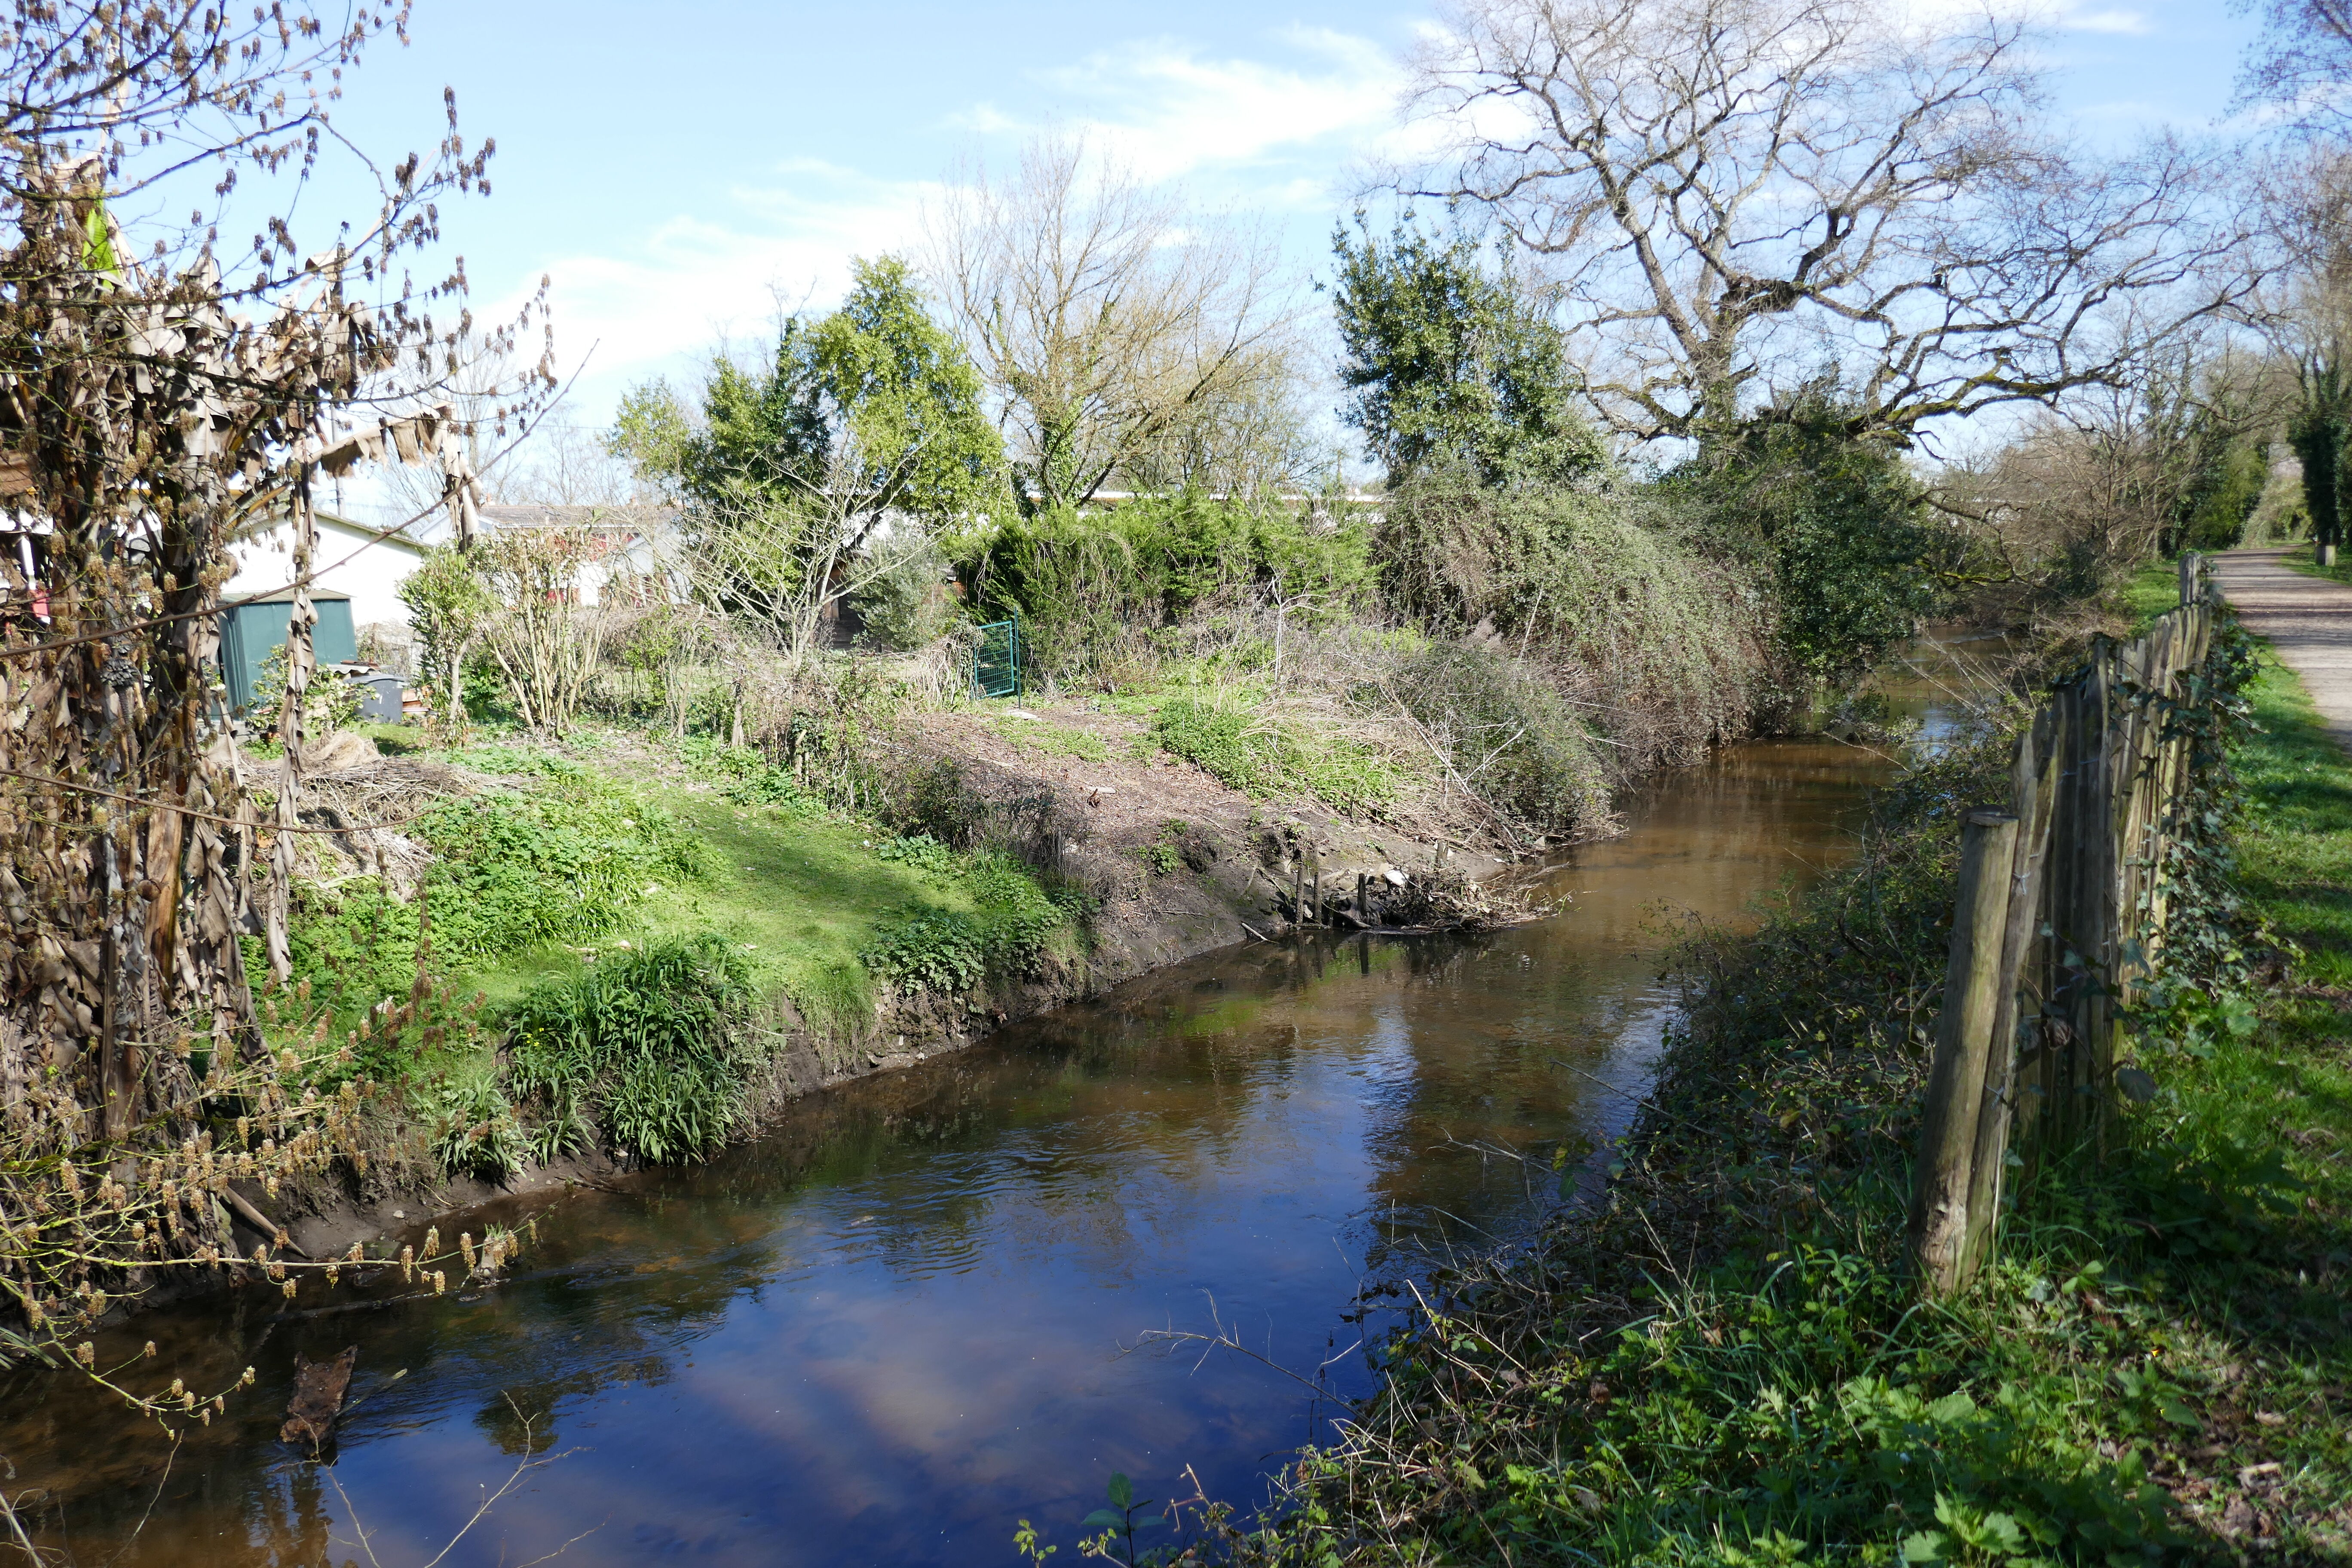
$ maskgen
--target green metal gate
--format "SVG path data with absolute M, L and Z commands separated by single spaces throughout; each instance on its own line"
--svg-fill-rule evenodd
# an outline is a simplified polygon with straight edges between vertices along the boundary
M 976 694 L 986 699 L 1020 693 L 1022 654 L 1018 617 L 981 626 L 981 639 L 973 654 L 973 685 Z

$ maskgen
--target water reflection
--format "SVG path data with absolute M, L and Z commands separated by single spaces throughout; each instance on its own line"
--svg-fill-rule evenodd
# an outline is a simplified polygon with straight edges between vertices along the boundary
M 1233 1353 L 1121 1352 L 1147 1330 L 1228 1328 L 1270 1361 L 1355 1395 L 1370 1385 L 1351 1309 L 1364 1282 L 1419 1268 L 1431 1251 L 1517 1235 L 1559 1200 L 1545 1155 L 1556 1139 L 1622 1130 L 1670 1017 L 1656 954 L 1683 911 L 1723 921 L 1839 858 L 1871 763 L 1838 745 L 1761 744 L 1666 780 L 1633 808 L 1633 830 L 1551 868 L 1549 887 L 1572 900 L 1559 919 L 1475 940 L 1354 940 L 1234 949 L 1016 1028 L 983 1048 L 803 1103 L 769 1136 L 704 1166 L 572 1195 L 540 1214 L 541 1242 L 505 1286 L 456 1301 L 353 1296 L 324 1312 L 281 1317 L 275 1293 L 244 1292 L 229 1309 L 143 1319 L 169 1367 L 220 1381 L 250 1361 L 265 1391 L 287 1386 L 293 1355 L 361 1346 L 354 1410 L 332 1475 L 288 1462 L 268 1400 L 250 1397 L 189 1439 L 159 1488 L 163 1447 L 113 1414 L 22 1378 L 9 1389 L 0 1451 L 58 1498 L 46 1528 L 81 1561 L 150 1564 L 361 1562 L 360 1526 L 384 1564 L 427 1559 L 518 1464 L 536 1463 L 447 1563 L 530 1559 L 588 1530 L 566 1561 L 629 1563 L 668 1554 L 740 1563 L 942 1563 L 995 1559 L 1024 1515 L 1069 1539 L 1114 1468 L 1161 1497 L 1190 1464 L 1213 1494 L 1252 1502 L 1286 1451 L 1328 1435 L 1332 1410 L 1275 1367 Z

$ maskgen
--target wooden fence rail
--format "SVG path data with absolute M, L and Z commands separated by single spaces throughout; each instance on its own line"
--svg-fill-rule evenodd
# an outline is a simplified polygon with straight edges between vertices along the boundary
M 2211 646 L 2217 603 L 2206 558 L 2191 554 L 2180 560 L 2179 605 L 2128 645 L 2100 638 L 2084 670 L 2056 686 L 2018 740 L 2008 803 L 1966 813 L 1953 935 L 1914 1179 L 1907 1243 L 1927 1289 L 1945 1293 L 1967 1282 L 1990 1252 L 2012 1141 L 2026 1152 L 2101 1139 L 2115 1100 L 2117 1035 L 2166 929 L 2168 853 L 2179 840 L 2190 797 L 2191 737 L 2174 719 Z

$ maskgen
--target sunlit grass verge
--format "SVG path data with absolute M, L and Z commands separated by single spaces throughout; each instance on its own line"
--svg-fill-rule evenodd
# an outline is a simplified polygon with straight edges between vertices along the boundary
M 595 1145 L 649 1161 L 699 1157 L 742 1126 L 747 1089 L 795 1027 L 829 1066 L 866 1042 L 889 995 L 945 992 L 975 1007 L 1051 957 L 1082 961 L 1084 910 L 1005 856 L 907 839 L 814 800 L 758 752 L 696 742 L 679 750 L 683 772 L 583 763 L 521 743 L 472 748 L 451 757 L 501 787 L 434 802 L 409 829 L 435 852 L 425 875 L 433 970 L 455 994 L 484 996 L 479 1028 L 443 1024 L 370 1034 L 358 1070 L 404 1099 L 444 1168 L 493 1178 Z M 320 999 L 355 1016 L 383 996 L 406 997 L 418 970 L 418 909 L 366 878 L 305 892 L 295 921 L 297 970 Z M 614 1042 L 642 1037 L 660 1019 L 669 1043 L 640 1049 Z
M 627 924 L 666 887 L 698 887 L 724 880 L 727 866 L 709 843 L 644 791 L 562 758 L 509 748 L 485 749 L 465 760 L 516 781 L 515 786 L 433 799 L 402 830 L 431 853 L 418 896 L 398 897 L 379 877 L 362 876 L 331 885 L 299 884 L 290 942 L 294 979 L 310 982 L 315 997 L 346 1025 L 383 998 L 406 995 L 417 969 L 422 921 L 430 918 L 432 951 L 440 964 L 474 972 L 540 946 L 592 941 Z
M 2283 983 L 2256 941 L 2237 974 L 2177 975 L 2166 1014 L 2144 1021 L 2136 1047 L 2159 1091 L 2119 1118 L 2103 1162 L 2077 1154 L 2019 1173 L 1998 1264 L 1956 1301 L 1922 1303 L 1899 1260 L 1907 1167 L 1948 926 L 1958 813 L 1995 794 L 2003 747 L 1961 749 L 1909 775 L 1882 801 L 1863 858 L 1741 941 L 1698 938 L 1686 953 L 1695 1005 L 1636 1137 L 1607 1155 L 1616 1176 L 1595 1208 L 1527 1253 L 1440 1280 L 1444 1308 L 1384 1348 L 1388 1378 L 1346 1447 L 1307 1458 L 1278 1521 L 1214 1530 L 1195 1546 L 1249 1563 L 1969 1563 L 2344 1561 L 2352 1549 L 2352 1026 L 2343 1009 L 2352 880 L 2352 766 L 2326 742 L 2291 676 L 2265 662 L 2249 692 L 2260 728 L 2233 748 L 2245 806 L 2233 829 L 2242 892 L 2290 958 Z
M 2339 551 L 2336 562 L 2332 566 L 2321 567 L 2316 563 L 2315 547 L 2308 542 L 2291 547 L 2284 558 L 2284 563 L 2292 569 L 2303 574 L 2340 583 L 2352 584 L 2352 559 L 2347 559 L 2344 552 Z
M 1160 703 L 1153 716 L 1151 736 L 1161 750 L 1192 763 L 1231 788 L 1256 797 L 1311 795 L 1345 812 L 1373 815 L 1401 794 L 1404 784 L 1399 770 L 1376 749 L 1326 728 L 1287 721 L 1231 693 L 1202 692 L 1174 694 Z

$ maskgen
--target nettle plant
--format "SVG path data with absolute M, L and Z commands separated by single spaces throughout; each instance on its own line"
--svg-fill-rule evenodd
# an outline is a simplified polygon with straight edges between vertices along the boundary
M 234 1177 L 272 1185 L 348 1157 L 354 1146 L 352 1102 L 305 1081 L 304 1053 L 272 1054 L 238 942 L 257 913 L 274 984 L 284 985 L 294 842 L 303 833 L 301 741 L 312 670 L 313 479 L 372 457 L 431 458 L 448 429 L 435 393 L 468 343 L 511 349 L 513 331 L 482 334 L 463 310 L 463 273 L 415 285 L 406 260 L 434 243 L 441 201 L 485 187 L 488 142 L 469 150 L 451 120 L 436 148 L 377 169 L 381 206 L 306 256 L 290 218 L 324 151 L 351 145 L 331 132 L 330 106 L 369 43 L 404 27 L 405 9 L 277 7 L 244 14 L 184 0 L 136 7 L 87 1 L 14 10 L 0 41 L 0 491 L 27 542 L 0 569 L 0 1298 L 18 1319 L 17 1349 L 97 1371 L 85 1330 L 165 1268 L 230 1265 Z M 293 529 L 285 754 L 263 798 L 224 729 L 217 630 L 233 539 L 282 523 Z M 201 1414 L 190 1390 L 140 1394 L 120 1378 L 108 1384 L 147 1410 Z M 294 1289 L 299 1272 L 274 1235 L 245 1266 Z M 188 223 L 125 230 L 116 212 L 191 210 Z M 448 471 L 457 506 L 471 495 L 461 461 Z

